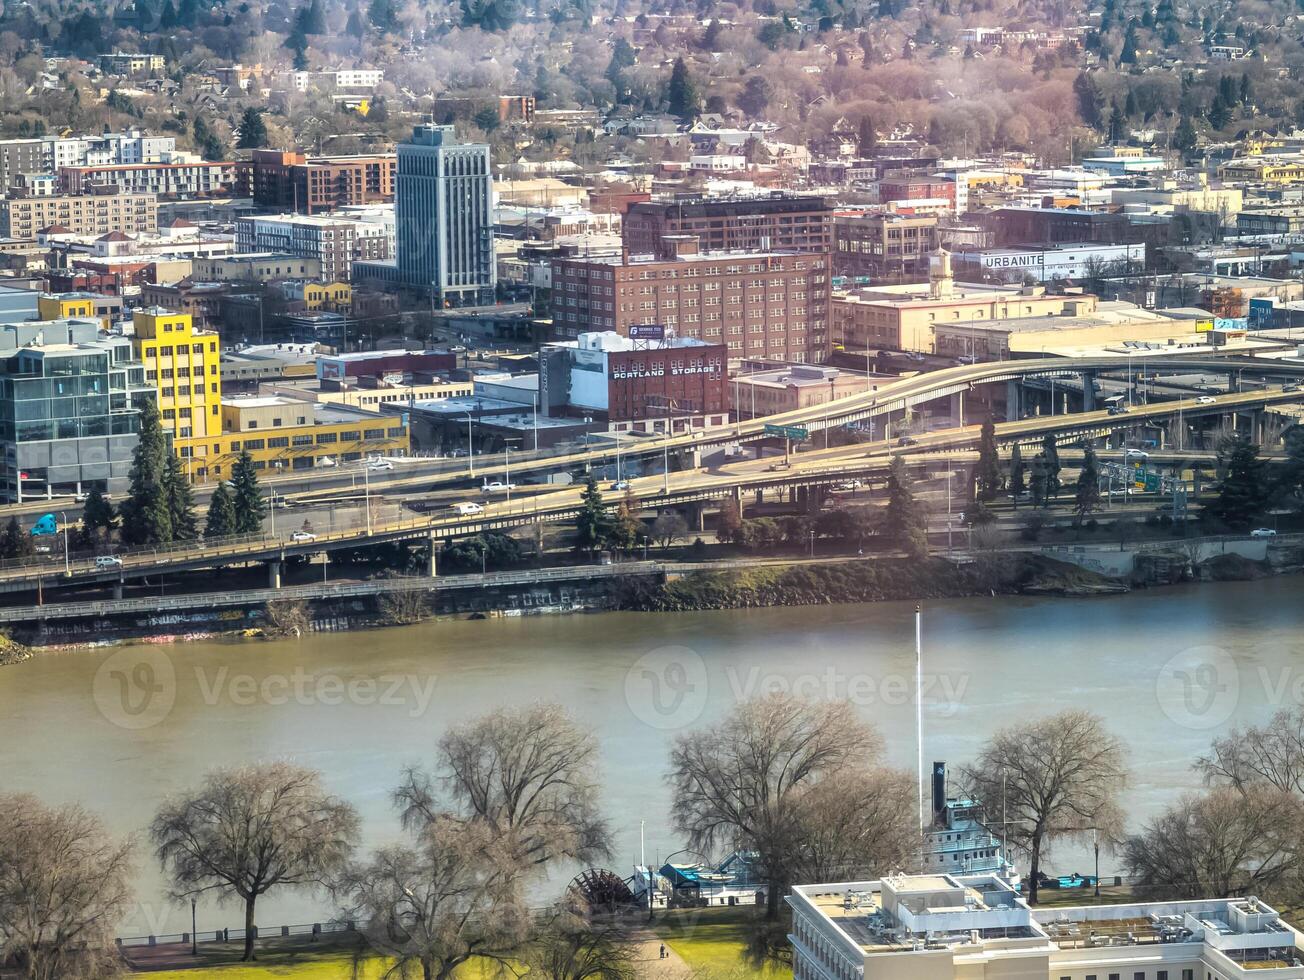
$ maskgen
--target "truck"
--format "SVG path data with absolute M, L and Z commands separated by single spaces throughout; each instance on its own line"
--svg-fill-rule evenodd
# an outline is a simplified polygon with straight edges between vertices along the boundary
M 30 535 L 34 537 L 47 536 L 56 536 L 59 532 L 57 517 L 52 513 L 48 513 L 41 516 L 33 525 L 30 531 Z
M 462 517 L 478 515 L 483 513 L 484 509 L 483 505 L 473 502 L 463 502 L 450 505 L 457 515 Z

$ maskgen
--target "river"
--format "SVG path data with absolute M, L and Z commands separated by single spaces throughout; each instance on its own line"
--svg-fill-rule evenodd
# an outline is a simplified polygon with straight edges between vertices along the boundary
M 115 833 L 139 835 L 137 903 L 122 935 L 188 930 L 190 910 L 168 905 L 143 832 L 163 795 L 195 782 L 207 767 L 285 757 L 323 770 L 330 788 L 359 807 L 368 848 L 399 835 L 388 797 L 405 765 L 427 761 L 443 728 L 501 705 L 548 699 L 564 703 L 601 737 L 605 808 L 617 833 L 611 866 L 626 875 L 638 855 L 640 820 L 645 820 L 648 858 L 663 858 L 682 845 L 668 826 L 664 765 L 671 739 L 723 716 L 738 697 L 777 687 L 852 699 L 864 717 L 881 727 L 893 763 L 914 767 L 912 603 L 879 604 L 682 614 L 611 614 L 432 623 L 363 633 L 314 635 L 300 640 L 208 642 L 48 654 L 0 671 L 0 744 L 5 745 L 5 791 L 30 791 L 51 802 L 77 801 L 104 815 Z M 925 758 L 959 764 L 998 726 L 1072 705 L 1098 712 L 1130 746 L 1134 778 L 1125 799 L 1134 826 L 1198 783 L 1189 766 L 1215 735 L 1234 725 L 1263 721 L 1279 706 L 1297 703 L 1304 688 L 1299 577 L 1283 577 L 1259 582 L 1179 587 L 1097 599 L 968 599 L 927 603 L 924 622 Z M 313 921 L 328 913 L 322 898 L 285 892 L 259 901 L 259 921 L 265 926 Z M 200 928 L 238 924 L 238 909 L 200 905 Z M 1049 861 L 1057 871 L 1090 870 L 1085 854 L 1065 848 Z

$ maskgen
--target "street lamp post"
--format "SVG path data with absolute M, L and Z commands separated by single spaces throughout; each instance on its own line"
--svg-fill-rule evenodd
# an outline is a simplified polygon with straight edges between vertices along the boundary
M 372 535 L 372 526 L 370 505 L 369 484 L 369 477 L 370 467 L 364 463 L 364 503 L 366 526 L 368 536 Z
M 1099 898 L 1100 894 L 1099 855 L 1100 850 L 1099 841 L 1099 833 L 1098 828 L 1093 827 L 1093 846 L 1095 867 L 1094 880 L 1094 897 Z
M 64 544 L 65 575 L 70 577 L 69 544 L 69 530 L 65 511 L 60 511 L 60 516 L 63 528 Z
M 469 477 L 474 478 L 474 445 L 472 439 L 472 425 L 473 419 L 472 414 L 469 410 L 465 412 L 468 424 L 468 447 Z
M 192 944 L 192 948 L 191 952 L 192 956 L 197 956 L 197 942 L 196 919 L 196 908 L 197 900 L 193 895 L 191 899 L 192 915 L 192 930 L 191 934 Z

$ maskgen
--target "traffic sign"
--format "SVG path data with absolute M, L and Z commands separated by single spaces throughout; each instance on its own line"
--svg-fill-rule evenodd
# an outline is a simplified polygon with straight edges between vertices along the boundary
M 763 430 L 765 435 L 780 437 L 795 441 L 805 441 L 809 436 L 808 430 L 803 427 L 774 425 L 766 423 Z

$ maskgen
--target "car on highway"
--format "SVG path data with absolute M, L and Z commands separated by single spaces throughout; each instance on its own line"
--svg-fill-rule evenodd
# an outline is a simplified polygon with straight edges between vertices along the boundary
M 481 504 L 473 502 L 452 503 L 451 508 L 460 516 L 472 516 L 484 513 L 484 508 Z
M 897 441 L 897 446 L 912 446 L 918 444 L 918 440 L 910 436 L 901 436 Z
M 854 491 L 862 488 L 863 484 L 859 479 L 853 479 L 836 483 L 831 486 L 831 489 L 836 492 Z
M 767 468 L 768 471 L 775 472 L 785 470 L 791 468 L 791 463 L 780 461 L 770 464 Z
M 107 556 L 98 556 L 95 560 L 95 566 L 100 569 L 115 568 L 122 568 L 123 562 L 120 557 L 112 555 Z
M 1252 538 L 1271 538 L 1277 536 L 1277 530 L 1266 528 L 1256 528 L 1249 533 Z
M 1283 385 L 1281 389 L 1283 393 L 1291 393 L 1300 391 L 1300 383 L 1291 382 Z
M 1124 454 L 1124 460 L 1136 460 L 1145 461 L 1149 459 L 1149 454 L 1143 450 L 1135 449 L 1127 449 Z
M 366 464 L 366 468 L 371 471 L 390 471 L 394 469 L 394 464 L 391 460 L 377 457 L 368 460 Z
M 335 459 L 330 456 L 324 456 L 317 461 L 316 465 L 320 467 L 322 466 L 327 467 L 333 467 L 337 465 Z
M 610 487 L 611 491 L 627 491 L 630 487 L 629 481 L 625 480 L 617 480 L 612 483 Z
M 1196 398 L 1195 400 L 1196 404 L 1201 404 L 1205 405 L 1212 404 L 1216 404 L 1216 397 L 1205 395 Z
M 315 541 L 317 537 L 314 532 L 303 530 L 297 530 L 290 536 L 293 543 L 303 543 Z
M 517 485 L 514 483 L 499 481 L 486 481 L 481 488 L 482 492 L 492 493 L 499 492 L 506 492 L 516 489 Z
M 1108 415 L 1117 415 L 1126 414 L 1128 411 L 1128 407 L 1122 403 L 1109 406 L 1108 411 Z

